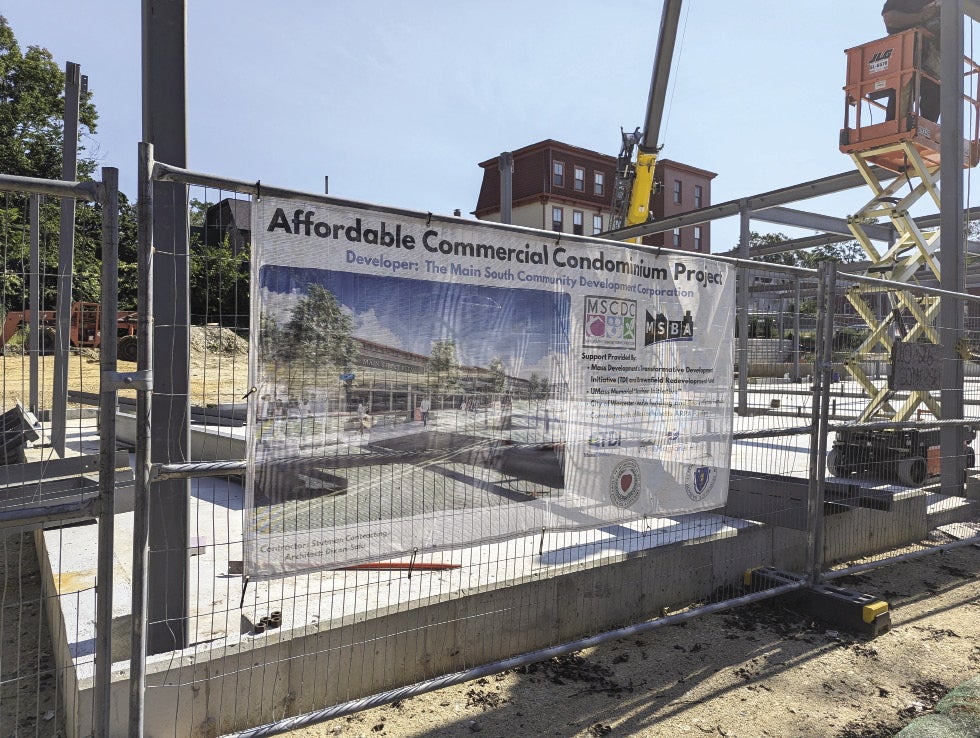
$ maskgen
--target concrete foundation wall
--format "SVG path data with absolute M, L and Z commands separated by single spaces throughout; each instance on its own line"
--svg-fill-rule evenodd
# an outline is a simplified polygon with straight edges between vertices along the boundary
M 641 622 L 656 618 L 662 611 L 709 598 L 719 587 L 737 584 L 747 569 L 765 565 L 796 573 L 804 572 L 807 545 L 805 479 L 787 485 L 761 475 L 748 482 L 734 474 L 726 513 L 759 522 L 649 549 L 621 554 L 617 560 L 558 566 L 475 590 L 418 599 L 339 620 L 245 636 L 216 648 L 205 645 L 179 653 L 150 657 L 147 664 L 146 735 L 213 736 L 266 723 Z M 845 500 L 829 506 L 823 516 L 825 565 L 884 551 L 923 539 L 930 529 L 934 494 L 923 490 L 889 491 L 886 510 L 861 507 L 862 491 L 851 495 L 844 484 Z M 61 671 L 70 736 L 86 736 L 92 719 L 92 663 L 70 653 L 57 596 L 48 598 L 60 664 L 69 664 Z M 122 661 L 113 677 L 113 736 L 127 735 L 128 662 Z M 94 590 L 60 596 L 94 596 Z M 50 571 L 44 572 L 54 593 Z
M 258 725 L 528 652 L 655 618 L 663 609 L 707 598 L 717 587 L 737 583 L 746 569 L 771 562 L 772 532 L 761 526 L 751 526 L 732 536 L 669 545 L 624 556 L 621 561 L 601 566 L 577 567 L 560 576 L 532 577 L 515 584 L 382 610 L 345 621 L 244 637 L 240 643 L 172 658 L 168 655 L 147 659 L 146 734 L 211 736 Z M 113 736 L 126 736 L 127 663 L 123 662 L 113 677 Z M 78 681 L 78 698 L 71 724 L 83 727 L 80 736 L 91 723 L 91 674 L 88 666 Z

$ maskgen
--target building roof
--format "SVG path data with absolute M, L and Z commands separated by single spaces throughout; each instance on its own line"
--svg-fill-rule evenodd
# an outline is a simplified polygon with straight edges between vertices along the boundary
M 566 151 L 577 155 L 584 159 L 591 159 L 615 166 L 616 157 L 605 154 L 552 139 L 546 139 L 505 153 L 510 153 L 516 157 L 533 153 L 538 150 L 555 149 Z M 499 155 L 479 163 L 479 167 L 486 168 L 498 163 Z
M 666 159 L 658 158 L 657 163 L 657 167 L 662 167 L 666 169 L 676 170 L 680 170 L 711 179 L 716 177 L 717 173 L 672 160 Z

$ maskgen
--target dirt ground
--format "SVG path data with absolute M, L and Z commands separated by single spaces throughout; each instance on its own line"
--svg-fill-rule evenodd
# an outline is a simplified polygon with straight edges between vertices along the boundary
M 247 342 L 226 329 L 193 326 L 190 336 L 190 403 L 198 406 L 239 401 L 248 389 Z M 0 399 L 3 409 L 9 409 L 18 400 L 27 407 L 29 396 L 29 358 L 25 355 L 12 352 L 0 357 L 3 362 L 3 376 L 0 382 Z M 99 393 L 100 364 L 98 350 L 84 349 L 70 353 L 67 386 L 69 392 L 77 391 L 93 394 Z M 39 361 L 40 407 L 50 407 L 54 367 L 53 356 L 41 356 Z M 135 371 L 135 363 L 120 361 L 118 372 Z M 135 398 L 135 391 L 120 391 L 122 398 Z
M 667 737 L 709 735 L 748 738 L 885 738 L 931 708 L 947 690 L 980 673 L 980 550 L 972 546 L 891 566 L 835 582 L 890 602 L 893 628 L 870 642 L 830 628 L 776 600 L 700 618 L 643 635 L 442 690 L 286 734 L 295 738 L 394 736 L 429 738 L 470 735 L 583 737 L 612 736 Z M 64 736 L 62 695 L 56 693 L 50 642 L 41 611 L 40 577 L 29 536 L 0 537 L 0 736 Z M 207 356 L 197 350 L 192 356 L 193 403 L 233 401 L 234 393 L 218 394 L 217 386 L 230 380 L 235 394 L 247 387 L 244 355 L 234 352 Z M 2 389 L 5 408 L 25 396 L 21 357 L 6 357 Z M 98 391 L 98 358 L 82 356 L 73 366 L 69 388 Z
M 838 580 L 834 583 L 884 599 L 890 604 L 893 628 L 870 642 L 829 628 L 779 601 L 769 601 L 695 619 L 685 624 L 654 630 L 636 639 L 624 640 L 287 733 L 294 738 L 345 736 L 453 737 L 470 735 L 583 737 L 614 736 L 672 737 L 706 735 L 746 738 L 889 738 L 917 716 L 929 711 L 950 688 L 980 673 L 980 550 L 972 546 Z
M 672 737 L 707 735 L 747 738 L 889 738 L 916 717 L 929 711 L 950 688 L 980 673 L 980 550 L 972 546 L 874 570 L 836 583 L 888 600 L 894 626 L 871 642 L 832 629 L 774 600 L 707 616 L 534 665 L 455 686 L 285 734 L 297 738 L 396 736 L 417 738 L 542 736 L 594 738 L 600 736 Z M 50 642 L 41 611 L 40 577 L 29 536 L 12 536 L 0 542 L 0 646 L 0 738 L 27 735 L 51 738 L 65 735 L 61 695 L 56 693 Z

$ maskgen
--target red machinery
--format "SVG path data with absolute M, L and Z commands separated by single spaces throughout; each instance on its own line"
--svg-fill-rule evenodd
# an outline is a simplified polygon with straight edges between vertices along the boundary
M 71 305 L 69 338 L 70 346 L 98 348 L 101 343 L 101 306 L 96 302 L 76 302 Z M 118 349 L 119 358 L 123 360 L 136 361 L 136 339 L 137 311 L 120 311 L 117 320 L 117 328 L 120 339 Z M 5 346 L 12 337 L 29 326 L 30 320 L 30 310 L 23 311 L 11 311 L 6 314 L 0 339 L 0 347 Z M 38 312 L 39 330 L 39 347 L 43 350 L 50 350 L 53 345 L 56 320 L 56 310 L 44 310 Z

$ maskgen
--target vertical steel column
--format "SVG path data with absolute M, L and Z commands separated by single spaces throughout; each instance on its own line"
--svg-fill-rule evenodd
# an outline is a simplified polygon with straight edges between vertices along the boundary
M 39 196 L 35 194 L 30 196 L 30 217 L 31 221 L 29 267 L 30 271 L 28 283 L 29 294 L 28 299 L 28 306 L 30 313 L 28 321 L 29 385 L 29 410 L 36 415 L 39 411 L 39 383 L 40 317 L 39 313 L 40 307 L 40 221 Z
M 940 95 L 941 126 L 944 132 L 940 142 L 940 154 L 943 165 L 940 174 L 940 234 L 941 288 L 951 292 L 963 292 L 965 287 L 964 269 L 965 235 L 963 168 L 958 164 L 964 160 L 964 113 L 962 101 L 963 90 L 964 18 L 960 0 L 944 0 L 941 6 L 940 40 L 941 44 Z M 964 330 L 963 300 L 943 296 L 940 302 L 938 326 L 942 337 L 943 355 L 941 401 L 942 417 L 946 420 L 964 418 L 963 390 L 964 370 L 956 349 Z M 940 430 L 941 468 L 941 488 L 944 494 L 963 495 L 964 480 L 961 467 L 963 454 L 962 432 L 958 427 L 948 426 Z
M 102 281 L 100 358 L 99 447 L 100 451 L 99 478 L 98 558 L 97 562 L 94 709 L 95 731 L 98 735 L 110 735 L 110 703 L 112 664 L 112 621 L 113 599 L 115 457 L 116 438 L 115 419 L 117 393 L 114 375 L 116 370 L 117 348 L 119 211 L 118 170 L 114 168 L 102 168 L 102 258 L 101 277 Z
M 801 326 L 800 322 L 801 292 L 800 279 L 797 275 L 794 279 L 795 292 L 794 303 L 793 334 L 794 338 L 793 363 L 794 364 L 792 377 L 794 382 L 798 382 L 801 376 L 800 361 L 800 332 Z
M 75 210 L 75 199 L 70 197 L 61 197 L 59 256 L 57 280 L 55 340 L 51 427 L 51 444 L 60 457 L 64 457 L 66 429 L 68 362 L 70 339 Z M 66 62 L 66 71 L 62 177 L 63 181 L 75 181 L 77 177 L 77 164 L 79 105 L 83 78 L 78 64 Z
M 154 254 L 153 292 L 154 348 L 152 413 L 159 432 L 152 435 L 151 460 L 155 463 L 177 463 L 189 461 L 190 436 L 189 377 L 189 245 L 187 213 L 188 197 L 186 184 L 154 182 L 153 204 Z M 155 159 L 179 167 L 186 167 L 186 103 L 185 74 L 186 0 L 142 0 L 143 113 L 143 141 L 154 145 Z M 188 479 L 155 482 L 149 502 L 150 517 L 148 563 L 147 648 L 150 654 L 182 648 L 187 644 L 189 484 Z
M 739 270 L 740 278 L 737 283 L 737 315 L 738 339 L 737 343 L 738 363 L 738 393 L 737 412 L 744 417 L 748 411 L 748 342 L 749 322 L 748 318 L 750 279 L 749 269 L 743 265 Z M 750 213 L 747 202 L 744 198 L 740 203 L 740 225 L 739 258 L 748 261 L 750 257 Z
M 148 389 L 137 392 L 135 493 L 134 508 L 132 594 L 132 618 L 129 713 L 129 736 L 143 736 L 145 707 L 145 673 L 147 642 L 146 633 L 147 603 L 147 560 L 149 513 L 148 495 L 150 484 L 151 399 Z M 138 236 L 138 276 L 137 371 L 151 373 L 153 350 L 152 302 L 153 298 L 153 180 L 153 145 L 141 143 L 139 149 Z
M 500 179 L 501 223 L 508 224 L 512 223 L 513 182 L 514 162 L 512 152 L 502 152 L 499 157 L 498 164 Z
M 809 472 L 807 530 L 807 557 L 806 568 L 809 586 L 820 584 L 823 561 L 824 533 L 824 497 L 833 351 L 833 335 L 834 309 L 836 294 L 836 262 L 829 260 L 820 262 L 818 266 L 818 277 L 817 314 L 823 318 L 817 322 L 813 383 Z

